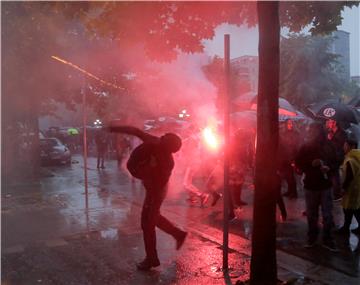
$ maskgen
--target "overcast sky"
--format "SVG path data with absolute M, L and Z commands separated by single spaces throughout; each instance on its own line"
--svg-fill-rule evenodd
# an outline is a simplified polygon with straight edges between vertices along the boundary
M 257 28 L 249 29 L 245 27 L 239 27 L 224 24 L 218 27 L 214 39 L 210 41 L 205 41 L 205 52 L 211 56 L 216 55 L 223 57 L 224 34 L 230 34 L 231 48 L 230 54 L 232 59 L 244 55 L 258 55 L 258 32 Z M 355 7 L 351 9 L 347 8 L 342 12 L 343 21 L 341 26 L 338 26 L 338 30 L 343 30 L 350 33 L 350 72 L 351 76 L 360 75 L 360 56 L 359 58 L 360 50 L 360 18 L 359 7 Z

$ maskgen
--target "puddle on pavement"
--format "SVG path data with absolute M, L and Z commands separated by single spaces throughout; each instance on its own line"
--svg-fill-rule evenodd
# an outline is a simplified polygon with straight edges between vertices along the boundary
M 112 228 L 111 228 L 104 230 L 100 231 L 101 237 L 105 239 L 116 240 L 118 239 L 118 229 Z
M 225 272 L 222 267 L 218 264 L 214 263 L 209 266 L 203 267 L 200 269 L 202 273 L 206 275 L 207 276 L 214 278 L 223 278 L 226 273 Z M 238 278 L 238 277 L 246 275 L 246 271 L 235 267 L 229 266 L 229 267 L 227 270 L 227 275 L 231 278 Z

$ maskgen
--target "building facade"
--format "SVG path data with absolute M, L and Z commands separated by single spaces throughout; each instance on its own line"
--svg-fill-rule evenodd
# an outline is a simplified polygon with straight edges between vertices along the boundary
M 338 60 L 340 64 L 341 68 L 340 72 L 340 76 L 347 81 L 350 81 L 350 33 L 343 31 L 339 30 L 334 32 L 333 32 L 331 36 L 333 39 L 330 49 L 331 52 L 338 55 L 339 56 Z

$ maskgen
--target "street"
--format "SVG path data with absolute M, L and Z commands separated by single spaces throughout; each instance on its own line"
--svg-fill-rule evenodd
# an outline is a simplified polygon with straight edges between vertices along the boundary
M 74 155 L 72 166 L 55 166 L 46 168 L 40 185 L 16 185 L 2 190 L 2 269 L 2 284 L 235 284 L 236 280 L 244 281 L 249 279 L 249 270 L 251 250 L 252 206 L 253 192 L 249 178 L 243 193 L 242 198 L 249 203 L 240 214 L 238 219 L 230 222 L 230 244 L 229 256 L 230 272 L 228 280 L 224 279 L 221 269 L 222 261 L 222 200 L 214 207 L 210 206 L 211 200 L 202 208 L 198 205 L 189 206 L 186 200 L 187 196 L 182 187 L 182 169 L 175 169 L 169 187 L 168 197 L 162 208 L 162 213 L 172 221 L 190 233 L 181 251 L 175 251 L 175 240 L 158 230 L 158 248 L 161 266 L 147 273 L 136 271 L 135 263 L 143 258 L 144 252 L 140 222 L 141 207 L 144 191 L 139 181 L 134 181 L 122 170 L 118 169 L 115 160 L 106 161 L 106 169 L 96 169 L 96 158 L 90 157 L 88 161 L 88 203 L 84 192 L 83 163 L 81 155 Z M 303 195 L 303 191 L 299 189 L 299 198 L 295 200 L 284 199 L 289 214 L 287 221 L 282 222 L 278 212 L 277 239 L 278 276 L 281 281 L 293 280 L 294 284 L 359 284 L 359 241 L 358 236 L 351 234 L 348 244 L 342 237 L 337 237 L 339 252 L 331 252 L 319 245 L 311 249 L 304 249 L 307 228 L 306 218 L 302 213 L 305 209 Z M 342 211 L 339 202 L 335 202 L 334 212 L 336 225 L 342 224 Z M 351 228 L 356 228 L 355 220 Z

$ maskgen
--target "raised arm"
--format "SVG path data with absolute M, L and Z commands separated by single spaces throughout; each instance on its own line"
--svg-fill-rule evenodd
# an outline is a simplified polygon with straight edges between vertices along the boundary
M 142 140 L 144 142 L 146 142 L 155 140 L 159 139 L 157 137 L 149 134 L 143 131 L 138 128 L 130 126 L 126 126 L 122 125 L 115 126 L 111 124 L 110 125 L 108 128 L 110 132 L 123 133 L 135 136 Z

